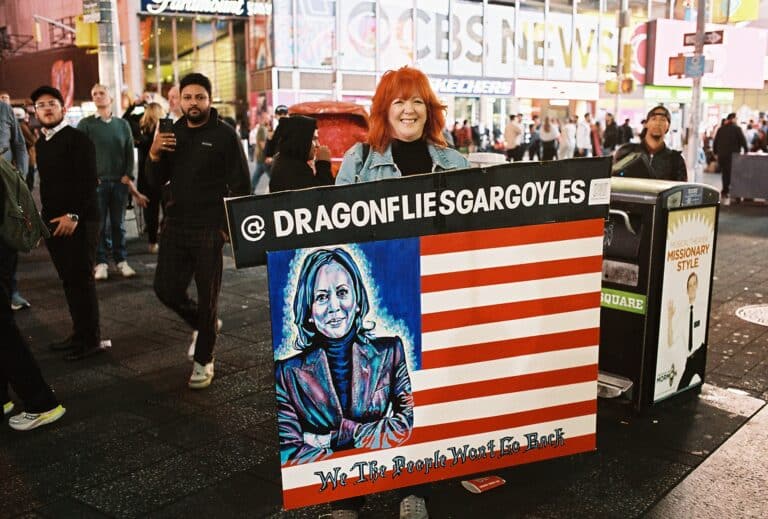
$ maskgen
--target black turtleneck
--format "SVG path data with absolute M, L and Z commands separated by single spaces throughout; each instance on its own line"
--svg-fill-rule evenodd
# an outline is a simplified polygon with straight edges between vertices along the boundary
M 428 173 L 432 171 L 433 162 L 428 149 L 426 141 L 422 139 L 410 142 L 393 139 L 391 145 L 393 161 L 403 176 L 415 174 Z
M 350 383 L 352 367 L 352 347 L 356 334 L 353 326 L 346 335 L 338 339 L 324 338 L 322 346 L 325 349 L 331 373 L 332 381 L 341 405 L 342 411 L 346 413 L 349 409 L 350 394 L 351 392 Z

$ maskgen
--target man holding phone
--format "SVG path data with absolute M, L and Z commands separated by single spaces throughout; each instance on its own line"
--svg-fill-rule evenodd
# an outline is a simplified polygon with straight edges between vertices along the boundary
M 94 144 L 84 133 L 68 125 L 64 118 L 65 111 L 63 97 L 59 90 L 49 86 L 41 86 L 31 94 L 37 118 L 42 126 L 42 136 L 36 143 L 43 220 L 48 221 L 52 236 L 45 242 L 62 283 L 74 328 L 73 334 L 65 340 L 49 345 L 53 351 L 71 350 L 63 357 L 67 360 L 79 360 L 103 352 L 100 339 L 99 312 L 93 269 L 96 246 L 99 234 L 99 213 L 96 195 L 97 181 L 96 157 Z
M 147 166 L 148 178 L 159 187 L 169 181 L 170 200 L 167 205 L 154 283 L 154 289 L 160 301 L 180 316 L 193 330 L 194 363 L 188 386 L 194 390 L 209 387 L 214 375 L 213 355 L 217 332 L 217 310 L 223 265 L 222 249 L 227 237 L 223 197 L 250 195 L 250 180 L 247 162 L 239 138 L 234 129 L 219 119 L 217 110 L 211 106 L 211 84 L 207 76 L 191 72 L 180 81 L 182 118 L 173 125 L 172 131 L 160 131 L 160 125 L 150 148 Z M 192 300 L 186 292 L 194 277 L 199 301 Z

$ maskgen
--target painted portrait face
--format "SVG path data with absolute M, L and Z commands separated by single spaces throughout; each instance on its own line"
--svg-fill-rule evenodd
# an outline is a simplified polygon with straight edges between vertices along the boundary
M 427 119 L 427 107 L 424 99 L 418 96 L 413 96 L 409 98 L 395 98 L 391 103 L 388 114 L 388 120 L 392 133 L 392 137 L 407 142 L 414 142 L 422 137 Z
M 338 262 L 332 261 L 319 269 L 317 275 L 313 292 L 313 301 L 311 311 L 311 316 L 319 333 L 329 338 L 341 338 L 348 333 L 354 321 L 357 299 L 353 286 L 351 275 Z

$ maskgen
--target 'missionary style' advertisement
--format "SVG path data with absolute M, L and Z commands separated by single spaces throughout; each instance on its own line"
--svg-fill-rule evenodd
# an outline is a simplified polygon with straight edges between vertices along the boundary
M 692 209 L 669 212 L 667 240 L 664 265 L 664 281 L 661 299 L 660 327 L 654 396 L 655 402 L 692 386 L 702 383 L 706 364 L 706 345 L 711 272 L 713 267 L 716 207 L 704 207 Z

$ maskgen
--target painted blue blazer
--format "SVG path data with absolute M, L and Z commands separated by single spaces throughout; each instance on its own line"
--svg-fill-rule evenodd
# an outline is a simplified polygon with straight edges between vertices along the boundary
M 302 464 L 325 458 L 337 451 L 356 448 L 371 449 L 382 449 L 400 445 L 409 438 L 413 425 L 413 397 L 403 345 L 400 337 L 382 337 L 363 341 L 357 337 L 352 344 L 352 358 L 350 408 L 346 414 L 342 412 L 340 401 L 335 391 L 325 350 L 320 347 L 311 347 L 295 356 L 276 363 L 276 385 L 279 438 L 282 464 Z

